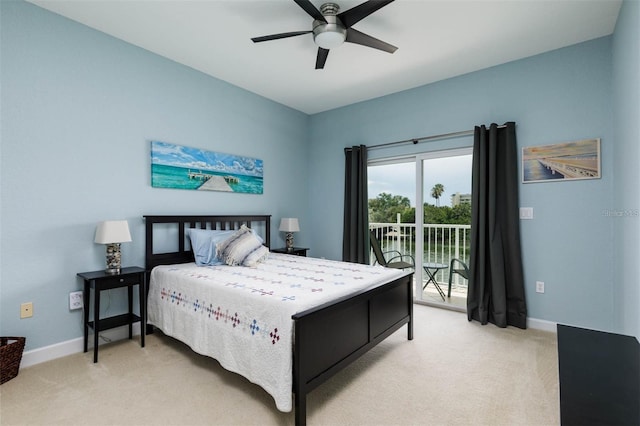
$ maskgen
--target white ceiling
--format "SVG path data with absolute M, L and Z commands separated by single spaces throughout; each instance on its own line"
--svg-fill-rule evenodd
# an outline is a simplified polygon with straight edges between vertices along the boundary
M 310 30 L 312 18 L 292 0 L 28 0 L 35 4 L 135 45 L 303 112 L 311 114 L 400 91 L 607 35 L 613 32 L 622 0 L 397 0 L 357 23 L 353 28 L 399 47 L 394 54 L 348 43 L 331 50 L 323 70 L 315 70 L 316 47 L 311 34 L 254 44 L 251 37 L 284 32 Z M 359 4 L 364 0 L 335 0 L 343 11 Z M 311 0 L 317 8 L 327 1 Z

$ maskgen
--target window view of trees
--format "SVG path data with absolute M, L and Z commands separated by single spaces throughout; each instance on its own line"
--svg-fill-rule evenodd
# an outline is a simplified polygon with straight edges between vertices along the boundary
M 471 225 L 471 181 L 472 153 L 468 149 L 467 152 L 458 152 L 453 155 L 433 156 L 419 160 L 411 161 L 404 159 L 397 162 L 385 161 L 380 164 L 369 165 L 368 170 L 369 190 L 371 195 L 368 201 L 370 223 L 396 223 L 398 213 L 401 223 L 416 223 L 416 209 L 424 212 L 423 220 L 425 225 L 434 224 Z M 416 179 L 421 179 L 423 202 L 422 209 L 413 198 L 416 191 Z M 421 177 L 416 177 L 417 164 L 422 169 Z
M 436 206 L 440 207 L 439 200 L 445 189 L 443 185 L 439 183 L 435 185 L 434 186 L 431 191 L 431 195 L 436 201 Z
M 410 200 L 406 197 L 383 192 L 374 199 L 368 200 L 369 212 L 369 221 L 377 223 L 395 223 L 398 213 L 400 214 L 402 223 L 415 223 L 415 207 L 411 207 Z M 444 191 L 444 187 L 438 183 L 432 190 L 432 195 L 436 200 L 436 205 L 424 203 L 424 224 L 471 224 L 471 205 L 467 203 L 462 203 L 458 204 L 453 207 L 445 206 L 440 206 L 438 201 Z M 438 198 L 433 195 L 436 191 L 438 184 Z
M 401 222 L 406 223 L 415 223 L 415 208 L 411 207 L 409 198 L 403 196 L 395 195 L 383 192 L 374 199 L 369 199 L 368 203 L 369 207 L 369 221 L 374 222 L 385 223 L 396 222 L 396 219 L 398 212 L 401 216 Z

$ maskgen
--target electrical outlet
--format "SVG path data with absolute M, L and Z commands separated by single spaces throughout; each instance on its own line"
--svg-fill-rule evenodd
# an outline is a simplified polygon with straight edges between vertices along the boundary
M 69 295 L 69 309 L 72 310 L 82 309 L 83 307 L 83 292 L 81 291 L 77 291 L 75 292 L 71 292 Z
M 544 293 L 545 291 L 545 283 L 541 281 L 536 281 L 536 292 L 539 293 Z
M 20 317 L 21 319 L 25 318 L 28 318 L 33 316 L 33 304 L 32 302 L 28 302 L 26 303 L 22 303 L 20 307 Z

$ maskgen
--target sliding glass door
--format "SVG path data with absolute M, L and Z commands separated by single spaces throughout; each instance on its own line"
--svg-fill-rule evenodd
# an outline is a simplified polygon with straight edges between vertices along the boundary
M 472 159 L 471 148 L 451 151 L 441 151 L 418 157 L 422 167 L 422 216 L 423 220 L 422 253 L 424 277 L 423 278 L 423 291 L 419 294 L 424 302 L 466 309 L 466 299 L 467 281 L 456 273 L 451 278 L 451 288 L 449 288 L 451 261 L 457 259 L 454 263 L 454 270 L 459 268 L 458 259 L 468 265 L 470 242 L 471 205 L 471 181 Z
M 388 257 L 400 254 L 413 256 L 415 266 L 415 298 L 430 304 L 464 307 L 466 303 L 466 281 L 457 275 L 453 276 L 450 297 L 449 292 L 449 270 L 452 259 L 468 260 L 469 252 L 471 197 L 471 148 L 433 152 L 408 157 L 371 161 L 368 168 L 369 188 L 369 222 Z M 376 258 L 372 256 L 372 264 Z
M 378 240 L 387 260 L 394 258 L 414 264 L 416 231 L 415 220 L 416 209 L 415 158 L 405 158 L 376 162 L 368 165 L 369 226 Z M 376 259 L 372 254 L 370 262 L 375 263 Z

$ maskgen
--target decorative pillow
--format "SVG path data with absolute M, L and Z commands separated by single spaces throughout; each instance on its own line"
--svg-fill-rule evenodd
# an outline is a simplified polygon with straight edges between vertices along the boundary
M 252 252 L 247 256 L 243 262 L 243 265 L 249 267 L 254 267 L 260 262 L 266 260 L 269 254 L 269 250 L 265 245 L 260 245 L 260 247 Z
M 217 257 L 228 265 L 233 266 L 243 265 L 246 266 L 255 266 L 256 263 L 265 259 L 268 254 L 268 249 L 262 245 L 262 240 L 258 237 L 246 226 L 242 224 L 241 228 L 230 237 L 216 246 Z
M 193 228 L 188 230 L 188 233 L 191 243 L 192 250 L 194 254 L 195 261 L 198 266 L 211 266 L 220 265 L 224 263 L 216 256 L 216 245 L 232 236 L 237 231 L 231 230 L 224 231 L 222 230 L 206 230 Z

